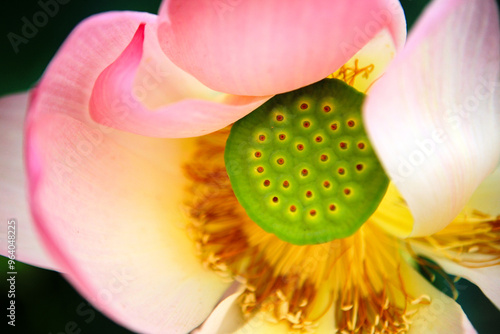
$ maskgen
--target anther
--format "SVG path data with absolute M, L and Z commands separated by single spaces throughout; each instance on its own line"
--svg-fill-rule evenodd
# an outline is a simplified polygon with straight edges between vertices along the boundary
M 308 108 L 308 104 L 306 103 L 302 103 L 300 106 L 301 109 L 304 110 Z
M 322 162 L 323 161 L 324 162 L 328 160 L 328 156 L 326 154 L 322 154 L 320 158 Z
M 342 149 L 346 149 L 347 147 L 347 143 L 343 142 L 342 141 L 339 145 L 340 148 Z
M 334 204 L 330 204 L 329 206 L 329 210 L 331 211 L 335 211 L 336 210 L 336 206 Z
M 316 214 L 316 210 L 312 209 L 314 210 L 310 210 L 310 214 L 311 216 L 315 216 Z
M 357 147 L 360 149 L 364 149 L 365 148 L 365 144 L 361 142 L 357 144 Z
M 327 105 L 328 106 L 324 106 L 323 108 L 324 112 L 328 113 L 329 112 L 331 111 L 331 107 Z
M 338 171 L 339 176 L 340 175 L 344 175 L 345 173 L 345 169 L 343 168 L 339 168 Z
M 338 125 L 335 123 L 330 126 L 333 131 L 334 129 L 334 131 L 338 129 Z
M 279 158 L 277 161 L 277 162 L 279 165 L 283 165 L 285 161 L 284 160 L 283 158 Z
M 312 191 L 307 191 L 306 193 L 306 197 L 309 198 L 313 197 L 312 196 Z
M 303 169 L 301 172 L 302 177 L 303 176 L 307 176 L 308 174 L 308 170 L 307 169 Z
M 321 136 L 317 136 L 315 139 L 315 141 L 319 143 L 320 142 L 322 142 L 322 137 Z
M 265 135 L 259 135 L 259 137 L 258 137 L 260 141 L 265 141 L 266 138 Z
M 355 123 L 353 120 L 349 120 L 347 123 L 349 127 L 354 127 Z
M 323 185 L 325 188 L 329 188 L 331 184 L 330 183 L 329 181 L 325 181 L 324 180 Z
M 296 206 L 295 205 L 291 205 L 290 207 L 290 211 L 292 212 L 296 212 Z
M 264 182 L 264 186 L 268 187 L 270 184 L 270 180 L 265 180 Z
M 283 121 L 284 117 L 283 115 L 277 115 L 276 118 L 277 121 Z
M 356 167 L 357 170 L 360 171 L 363 169 L 363 165 L 361 164 L 357 164 Z
M 352 191 L 348 188 L 346 188 L 345 187 L 344 192 L 345 195 L 349 195 L 351 192 Z
M 261 166 L 260 165 L 257 169 L 258 172 L 260 173 L 264 172 L 264 168 Z
M 297 147 L 298 150 L 301 151 L 304 149 L 304 145 L 302 144 L 298 144 Z
M 279 138 L 280 140 L 284 140 L 286 137 L 286 135 L 284 134 L 279 134 Z
M 290 184 L 289 185 L 289 181 L 285 180 L 283 183 L 283 187 L 286 188 L 288 188 Z
M 272 201 L 275 203 L 277 203 L 279 201 L 278 197 L 274 196 L 276 197 L 273 197 Z
M 262 153 L 258 151 L 259 152 L 255 152 L 255 157 L 260 158 L 262 155 Z
M 304 128 L 309 128 L 310 126 L 310 122 L 308 121 L 304 121 L 303 124 Z

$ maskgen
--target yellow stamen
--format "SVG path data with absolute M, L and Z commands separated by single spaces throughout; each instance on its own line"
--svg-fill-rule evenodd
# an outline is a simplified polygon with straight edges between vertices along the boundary
M 441 231 L 431 236 L 420 238 L 412 238 L 410 242 L 428 247 L 433 248 L 437 254 L 465 267 L 472 268 L 481 268 L 500 265 L 500 216 L 490 216 L 467 207 L 451 224 Z
M 318 321 L 334 305 L 336 322 L 339 332 L 399 333 L 407 330 L 412 316 L 408 306 L 413 303 L 420 304 L 429 302 L 424 296 L 411 296 L 406 292 L 400 269 L 401 258 L 399 254 L 401 241 L 386 233 L 370 220 L 360 230 L 350 237 L 318 245 L 297 246 L 282 241 L 272 234 L 267 233 L 249 219 L 235 197 L 225 170 L 223 155 L 225 141 L 230 131 L 226 129 L 199 139 L 199 148 L 189 165 L 185 165 L 186 175 L 193 181 L 190 191 L 192 196 L 186 204 L 186 212 L 189 219 L 187 230 L 196 245 L 197 254 L 204 266 L 218 273 L 226 280 L 234 279 L 246 285 L 239 299 L 242 314 L 249 318 L 262 311 L 268 321 L 288 323 L 291 329 L 301 332 L 313 331 Z
M 335 72 L 327 78 L 335 78 L 341 80 L 345 82 L 351 86 L 354 86 L 356 77 L 360 76 L 366 79 L 368 79 L 370 75 L 373 71 L 375 67 L 375 64 L 370 64 L 364 67 L 360 68 L 358 66 L 359 60 L 354 58 L 354 65 L 351 67 L 346 64 L 344 65 Z

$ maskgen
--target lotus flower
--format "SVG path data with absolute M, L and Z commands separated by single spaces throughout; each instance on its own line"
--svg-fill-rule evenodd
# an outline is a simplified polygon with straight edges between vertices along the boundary
M 415 269 L 424 254 L 449 273 L 470 279 L 499 307 L 499 190 L 500 125 L 498 84 L 500 58 L 498 8 L 493 0 L 436 0 L 421 17 L 405 44 L 405 20 L 399 2 L 390 0 L 358 1 L 277 1 L 192 1 L 172 0 L 163 2 L 158 15 L 132 12 L 112 12 L 94 16 L 81 23 L 67 39 L 31 93 L 2 99 L 2 133 L 8 134 L 7 141 L 17 145 L 25 106 L 29 103 L 25 127 L 25 153 L 33 229 L 19 228 L 17 259 L 60 270 L 85 298 L 115 321 L 135 331 L 154 333 L 186 333 L 198 327 L 201 333 L 371 332 L 464 333 L 474 330 L 459 305 L 425 280 Z M 363 119 L 371 144 L 391 182 L 378 208 L 353 235 L 319 244 L 295 245 L 284 241 L 253 223 L 235 197 L 223 160 L 229 126 L 279 94 L 286 94 L 328 77 L 340 79 L 368 95 L 363 105 Z M 6 179 L 14 185 L 15 197 L 7 199 L 22 209 L 20 160 L 3 159 Z M 49 255 L 43 257 L 37 237 Z

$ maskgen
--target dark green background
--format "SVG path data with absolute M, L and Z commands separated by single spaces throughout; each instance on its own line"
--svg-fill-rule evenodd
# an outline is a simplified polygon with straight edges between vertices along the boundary
M 6 35 L 11 31 L 19 35 L 23 23 L 21 19 L 25 16 L 29 18 L 41 9 L 36 0 L 4 2 L 0 16 L 0 96 L 29 89 L 38 79 L 64 39 L 79 21 L 95 13 L 112 10 L 130 10 L 156 12 L 160 4 L 158 0 L 141 1 L 137 0 L 122 1 L 116 0 L 71 0 L 66 4 L 60 6 L 59 11 L 28 43 L 19 45 L 19 52 L 15 53 Z M 71 323 L 75 333 L 131 333 L 112 322 L 97 312 L 57 273 L 17 263 L 18 273 L 16 283 L 16 327 L 14 332 L 25 333 L 72 333 L 64 327 Z M 458 300 L 468 314 L 479 333 L 498 333 L 500 326 L 500 312 L 481 294 L 480 289 L 462 279 L 459 284 L 461 294 Z M 401 0 L 407 16 L 409 28 L 413 24 L 423 8 L 430 1 L 424 0 Z M 1 290 L 2 298 L 1 310 L 5 310 L 7 300 L 7 288 L 5 278 L 2 278 Z M 0 272 L 5 273 L 7 268 L 6 258 L 0 256 Z M 6 328 L 5 311 L 3 311 L 0 328 Z M 450 290 L 439 280 L 438 285 L 444 290 Z M 11 327 L 8 332 L 13 332 Z

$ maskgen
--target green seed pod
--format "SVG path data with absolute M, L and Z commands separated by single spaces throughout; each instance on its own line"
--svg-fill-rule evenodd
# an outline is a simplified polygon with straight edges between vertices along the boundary
M 337 79 L 325 79 L 317 83 L 288 93 L 277 95 L 248 115 L 234 124 L 226 144 L 225 155 L 226 166 L 235 164 L 240 167 L 227 170 L 235 195 L 251 219 L 266 231 L 274 234 L 284 241 L 298 245 L 322 243 L 352 235 L 374 212 L 385 194 L 389 181 L 372 148 L 362 123 L 361 108 L 365 95 Z

